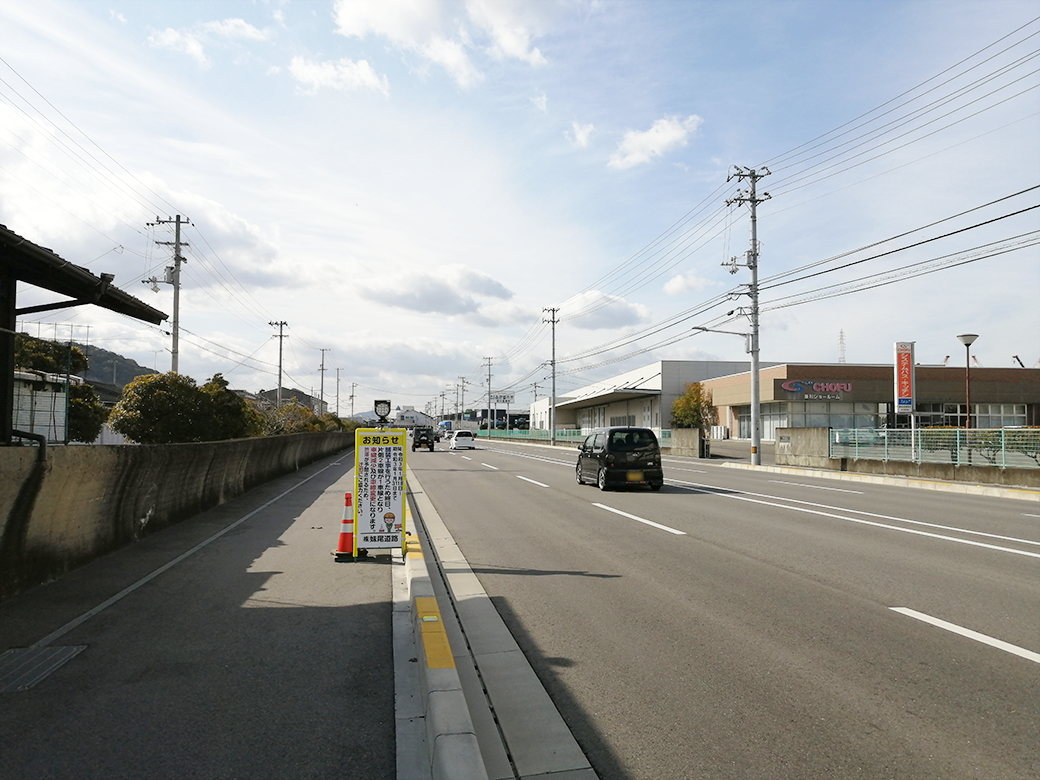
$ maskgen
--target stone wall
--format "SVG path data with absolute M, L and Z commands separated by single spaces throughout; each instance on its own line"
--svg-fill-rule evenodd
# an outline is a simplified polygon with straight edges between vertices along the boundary
M 47 581 L 112 550 L 224 502 L 269 479 L 296 470 L 324 456 L 353 446 L 354 435 L 341 433 L 308 433 L 197 444 L 47 447 L 47 461 L 37 462 L 37 447 L 0 447 L 0 600 Z

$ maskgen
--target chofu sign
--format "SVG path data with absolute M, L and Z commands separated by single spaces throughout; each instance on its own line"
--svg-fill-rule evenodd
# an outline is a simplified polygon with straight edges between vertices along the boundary
M 405 491 L 404 486 L 407 433 L 405 429 L 357 429 L 355 433 L 355 555 L 359 549 L 390 548 L 403 545 L 405 529 Z

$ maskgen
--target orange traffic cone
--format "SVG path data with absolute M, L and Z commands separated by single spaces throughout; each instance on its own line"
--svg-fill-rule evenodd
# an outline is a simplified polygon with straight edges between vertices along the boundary
M 352 498 L 351 493 L 345 493 L 345 502 L 339 537 L 338 548 L 332 553 L 335 557 L 337 562 L 353 559 L 354 555 L 353 546 L 354 523 L 353 519 Z

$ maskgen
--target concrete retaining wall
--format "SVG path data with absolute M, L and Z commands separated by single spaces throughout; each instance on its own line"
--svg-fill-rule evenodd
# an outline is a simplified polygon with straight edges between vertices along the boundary
M 669 454 L 691 457 L 701 457 L 701 433 L 699 429 L 683 429 L 671 428 L 670 447 L 661 449 Z
M 1001 468 L 994 466 L 975 466 L 933 463 L 923 463 L 829 457 L 830 428 L 789 428 L 777 430 L 775 446 L 775 465 L 823 469 L 879 475 L 1016 487 L 1040 487 L 1040 469 Z
M 342 433 L 309 433 L 198 444 L 48 447 L 46 462 L 37 462 L 37 447 L 0 447 L 0 600 L 52 579 L 103 554 L 226 501 L 271 478 L 295 470 L 322 457 L 353 446 L 354 436 Z

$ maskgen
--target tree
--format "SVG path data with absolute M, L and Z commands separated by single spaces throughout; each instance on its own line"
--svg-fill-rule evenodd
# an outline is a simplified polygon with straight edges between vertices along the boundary
M 685 392 L 674 401 L 672 407 L 672 426 L 676 428 L 698 428 L 705 434 L 709 427 L 718 424 L 718 415 L 717 408 L 713 405 L 711 392 L 700 383 L 690 383 L 685 386 Z
M 79 348 L 61 342 L 41 340 L 19 332 L 15 337 L 15 367 L 57 374 L 71 373 L 79 376 L 89 368 L 87 359 Z
M 68 436 L 70 440 L 79 442 L 90 443 L 96 440 L 107 417 L 108 413 L 91 385 L 85 384 L 69 386 L 69 403 Z
M 154 374 L 137 377 L 125 386 L 121 397 L 110 415 L 111 427 L 132 441 L 143 444 L 155 444 L 214 440 L 215 416 L 211 397 L 200 389 L 192 378 L 172 372 L 164 374 Z
M 322 431 L 323 427 L 322 423 L 310 408 L 301 404 L 295 398 L 280 407 L 271 411 L 268 416 L 268 433 L 274 435 Z
M 208 396 L 211 407 L 212 427 L 210 434 L 213 440 L 224 440 L 261 435 L 263 428 L 262 421 L 254 414 L 243 398 L 229 389 L 229 383 L 218 372 L 200 390 Z

